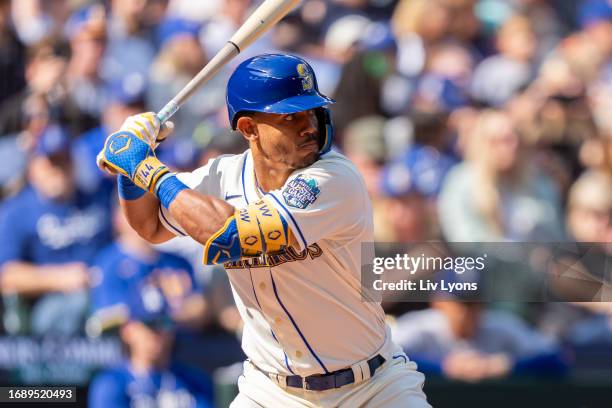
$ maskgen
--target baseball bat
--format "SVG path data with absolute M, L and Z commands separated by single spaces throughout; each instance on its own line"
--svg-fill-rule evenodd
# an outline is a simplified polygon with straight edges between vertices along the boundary
M 156 114 L 157 117 L 162 124 L 175 114 L 178 110 L 198 88 L 204 84 L 209 80 L 224 66 L 232 59 L 256 40 L 271 27 L 287 14 L 296 6 L 300 3 L 300 0 L 265 0 L 239 28 L 224 46 L 185 87 Z

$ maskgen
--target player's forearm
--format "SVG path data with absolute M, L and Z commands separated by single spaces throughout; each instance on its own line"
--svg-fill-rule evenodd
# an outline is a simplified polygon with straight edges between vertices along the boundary
M 154 195 L 149 194 L 145 194 L 136 200 L 120 200 L 121 207 L 131 227 L 144 239 L 151 243 L 156 244 L 168 241 L 175 236 L 165 228 L 158 219 L 159 201 Z
M 235 210 L 233 206 L 224 201 L 211 196 L 204 195 L 192 190 L 187 189 L 180 192 L 168 208 L 172 216 L 189 236 L 203 245 L 216 233 L 222 228 L 228 219 L 233 215 Z

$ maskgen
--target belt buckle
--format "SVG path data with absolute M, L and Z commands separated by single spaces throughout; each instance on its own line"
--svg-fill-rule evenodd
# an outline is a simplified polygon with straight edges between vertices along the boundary
M 302 377 L 302 389 L 305 390 L 309 391 L 310 389 L 308 387 L 308 380 L 307 382 L 308 377 Z

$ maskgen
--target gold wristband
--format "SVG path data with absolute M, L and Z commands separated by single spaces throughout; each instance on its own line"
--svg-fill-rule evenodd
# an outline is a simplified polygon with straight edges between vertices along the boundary
M 154 191 L 156 183 L 164 174 L 169 173 L 169 169 L 155 156 L 149 156 L 139 164 L 136 170 L 133 180 L 134 183 L 141 188 L 150 192 Z

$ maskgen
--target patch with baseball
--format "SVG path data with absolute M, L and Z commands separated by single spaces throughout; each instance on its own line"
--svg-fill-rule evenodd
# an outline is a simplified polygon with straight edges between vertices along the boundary
M 317 181 L 313 178 L 301 175 L 298 175 L 297 177 L 290 181 L 282 192 L 285 203 L 290 206 L 301 209 L 305 209 L 311 204 L 315 202 L 320 193 L 320 190 L 318 186 Z

